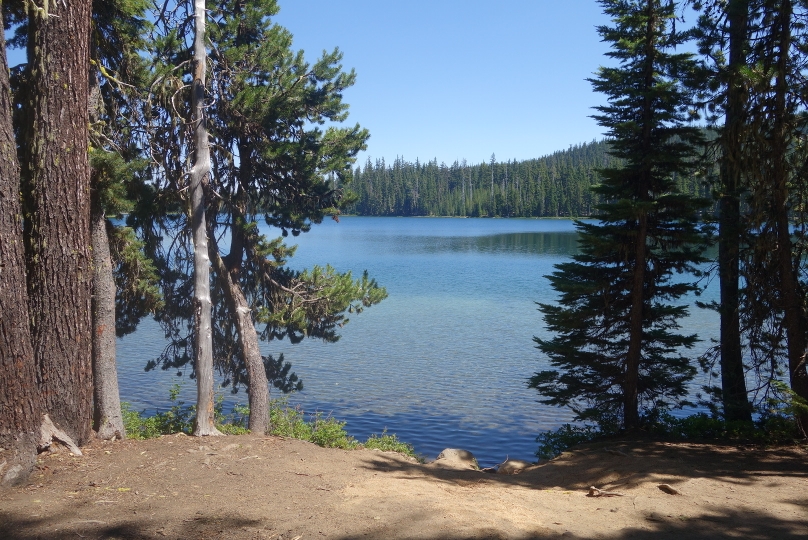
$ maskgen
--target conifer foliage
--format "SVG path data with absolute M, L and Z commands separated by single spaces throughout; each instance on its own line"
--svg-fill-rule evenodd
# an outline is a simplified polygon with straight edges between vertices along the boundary
M 690 95 L 681 82 L 694 67 L 691 55 L 672 51 L 688 37 L 674 29 L 675 15 L 673 3 L 661 0 L 602 0 L 602 5 L 614 24 L 598 28 L 602 38 L 613 45 L 608 56 L 617 62 L 617 67 L 602 67 L 591 82 L 596 90 L 608 95 L 608 104 L 597 108 L 596 120 L 609 131 L 612 155 L 623 161 L 624 167 L 601 169 L 602 183 L 593 189 L 606 201 L 599 206 L 599 224 L 578 223 L 580 253 L 567 263 L 559 264 L 549 279 L 560 295 L 559 305 L 540 305 L 549 330 L 556 334 L 552 339 L 535 338 L 538 348 L 548 356 L 554 369 L 535 374 L 528 383 L 546 397 L 543 403 L 571 406 L 578 418 L 629 429 L 639 427 L 642 415 L 680 402 L 686 394 L 686 384 L 696 372 L 680 349 L 692 347 L 697 337 L 676 333 L 678 322 L 688 311 L 675 301 L 696 287 L 675 277 L 676 273 L 695 272 L 704 238 L 697 225 L 697 212 L 706 203 L 676 190 L 676 176 L 688 176 L 693 169 L 692 149 L 701 142 L 700 131 L 687 125 Z

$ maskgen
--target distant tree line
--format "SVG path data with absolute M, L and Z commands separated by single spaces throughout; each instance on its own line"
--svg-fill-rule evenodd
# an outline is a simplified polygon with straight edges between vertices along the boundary
M 599 170 L 619 166 L 623 161 L 611 154 L 608 139 L 576 145 L 537 159 L 497 161 L 494 154 L 488 163 L 468 164 L 465 160 L 447 165 L 433 160 L 423 163 L 417 160 L 413 163 L 398 157 L 391 165 L 383 159 L 367 160 L 364 166 L 355 169 L 350 188 L 359 199 L 346 211 L 367 216 L 451 216 L 474 217 L 581 217 L 593 215 L 603 198 L 591 188 L 600 182 Z M 710 189 L 699 174 L 677 177 L 677 185 L 681 191 L 703 197 L 709 196 Z

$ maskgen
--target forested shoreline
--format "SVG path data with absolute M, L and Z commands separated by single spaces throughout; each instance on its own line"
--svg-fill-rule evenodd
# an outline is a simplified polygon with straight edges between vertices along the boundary
M 547 277 L 559 301 L 540 305 L 548 336 L 536 338 L 538 371 L 526 381 L 546 405 L 569 408 L 583 425 L 577 435 L 660 429 L 670 434 L 669 410 L 688 406 L 691 386 L 699 369 L 711 376 L 701 399 L 714 415 L 693 420 L 711 436 L 785 440 L 808 439 L 808 92 L 808 3 L 791 0 L 599 0 L 610 22 L 595 29 L 609 48 L 606 62 L 588 80 L 605 101 L 589 110 L 608 138 L 525 161 L 447 164 L 380 160 L 357 167 L 356 157 L 368 149 L 369 131 L 350 119 L 344 93 L 356 83 L 356 72 L 344 69 L 338 47 L 312 59 L 294 46 L 292 32 L 276 23 L 277 0 L 70 0 L 8 0 L 1 5 L 5 32 L 0 40 L 0 381 L 0 486 L 26 484 L 40 453 L 57 440 L 77 450 L 93 439 L 126 439 L 116 371 L 116 338 L 133 333 L 142 319 L 153 316 L 170 342 L 150 365 L 194 377 L 197 388 L 191 435 L 218 436 L 213 375 L 218 371 L 227 387 L 248 389 L 250 431 L 270 432 L 269 389 L 287 392 L 302 388 L 284 357 L 261 354 L 261 341 L 316 339 L 335 343 L 347 318 L 386 299 L 388 292 L 366 272 L 359 278 L 327 266 L 296 270 L 288 264 L 296 249 L 283 240 L 347 213 L 376 216 L 597 217 L 597 222 L 577 221 L 579 251 Z M 680 327 L 711 245 L 719 246 L 714 275 L 720 285 L 720 338 L 708 354 L 688 352 L 698 340 Z M 5 38 L 11 48 L 26 49 L 26 62 L 9 70 Z M 264 223 L 283 235 L 272 239 L 259 232 Z M 567 444 L 574 430 L 568 426 L 556 434 Z M 541 107 L 526 89 L 524 106 Z M 403 359 L 412 353 L 405 343 L 394 352 Z M 127 213 L 125 226 L 108 218 Z
M 609 141 L 601 140 L 575 145 L 542 157 L 520 161 L 516 160 L 498 161 L 494 155 L 488 163 L 469 164 L 464 160 L 447 165 L 434 159 L 423 163 L 417 159 L 412 162 L 399 157 L 390 164 L 383 159 L 367 160 L 364 166 L 355 169 L 349 189 L 358 196 L 357 202 L 347 208 L 348 213 L 365 216 L 441 216 L 464 217 L 584 217 L 593 215 L 602 198 L 590 189 L 599 181 L 598 170 L 621 165 L 620 160 L 609 153 Z M 704 198 L 710 197 L 710 189 L 701 176 L 693 175 L 678 179 L 677 186 L 681 192 Z

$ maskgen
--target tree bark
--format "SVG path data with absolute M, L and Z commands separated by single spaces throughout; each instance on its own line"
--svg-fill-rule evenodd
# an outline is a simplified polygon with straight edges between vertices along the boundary
M 23 175 L 27 182 L 25 195 L 27 206 L 25 220 L 31 331 L 38 380 L 44 411 L 80 446 L 90 438 L 92 406 L 92 371 L 91 290 L 92 270 L 90 252 L 90 169 L 88 159 L 88 80 L 91 1 L 50 2 L 46 0 L 32 0 L 28 3 L 29 25 L 28 48 L 30 92 L 26 106 L 29 116 L 25 130 Z
M 249 429 L 254 433 L 266 433 L 269 428 L 269 390 L 265 367 L 260 353 L 258 336 L 252 317 L 252 313 L 238 281 L 234 276 L 219 253 L 218 248 L 214 245 L 211 250 L 211 255 L 221 287 L 224 292 L 228 310 L 235 320 L 242 358 L 247 370 L 249 390 Z
M 783 303 L 783 320 L 787 341 L 787 350 L 791 388 L 799 397 L 808 400 L 808 371 L 806 367 L 807 324 L 804 307 L 804 293 L 801 289 L 793 263 L 793 247 L 789 219 L 788 173 L 786 166 L 786 156 L 789 145 L 787 117 L 788 71 L 789 54 L 791 46 L 792 0 L 782 0 L 776 25 L 778 33 L 775 37 L 778 48 L 774 94 L 773 131 L 770 143 L 772 150 L 772 169 L 773 209 L 777 238 L 776 255 L 779 269 L 780 287 L 780 296 Z M 798 423 L 804 434 L 808 432 L 808 413 L 796 414 Z
M 93 428 L 99 438 L 106 440 L 117 438 L 123 440 L 126 436 L 121 409 L 116 363 L 116 292 L 107 229 L 107 221 L 101 205 L 96 203 L 92 218 L 92 242 L 94 277 L 93 282 L 93 381 L 94 395 Z
M 36 373 L 28 319 L 28 299 L 26 287 L 25 254 L 23 245 L 22 212 L 19 195 L 20 189 L 20 172 L 11 118 L 10 87 L 4 35 L 0 35 L 0 352 L 0 419 L 0 467 L 0 486 L 15 485 L 26 481 L 36 462 L 38 434 L 42 414 L 36 383 Z
M 626 357 L 624 388 L 624 409 L 623 428 L 630 430 L 639 428 L 639 371 L 642 354 L 644 317 L 646 268 L 648 253 L 646 242 L 648 233 L 648 215 L 645 206 L 650 197 L 651 171 L 648 164 L 644 164 L 642 169 L 638 171 L 636 199 L 636 203 L 642 206 L 637 217 L 635 249 L 632 272 L 632 280 L 629 337 L 629 345 Z M 657 15 L 655 11 L 655 2 L 647 0 L 647 23 L 645 41 L 644 89 L 646 93 L 643 104 L 642 115 L 642 145 L 646 155 L 650 154 L 654 106 L 647 94 L 654 84 L 655 50 L 654 35 Z
M 741 229 L 740 196 L 743 150 L 742 134 L 745 118 L 746 92 L 742 83 L 741 71 L 747 64 L 749 0 L 731 0 L 727 8 L 729 27 L 729 63 L 727 67 L 725 124 L 721 140 L 722 154 L 720 173 L 722 192 L 719 202 L 719 254 L 718 259 L 720 287 L 720 357 L 723 409 L 726 420 L 752 422 L 751 407 L 748 401 L 742 353 L 739 311 L 739 258 Z
M 206 21 L 205 0 L 194 0 L 195 31 L 194 42 L 194 78 L 191 90 L 191 125 L 193 132 L 193 164 L 190 174 L 190 186 L 194 256 L 195 351 L 195 373 L 197 381 L 197 414 L 193 434 L 197 436 L 222 435 L 215 427 L 214 415 L 212 331 L 208 243 L 206 221 L 206 206 L 203 182 L 209 182 L 210 168 L 210 152 L 204 105 L 207 55 L 204 42 Z

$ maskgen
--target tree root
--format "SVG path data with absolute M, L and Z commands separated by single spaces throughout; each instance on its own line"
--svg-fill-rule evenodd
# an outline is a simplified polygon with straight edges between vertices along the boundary
M 50 447 L 53 441 L 55 440 L 63 444 L 76 456 L 82 456 L 82 453 L 72 439 L 63 431 L 54 425 L 48 414 L 45 414 L 40 429 L 40 438 L 37 447 L 40 452 L 45 450 Z
M 589 487 L 589 492 L 587 496 L 591 497 L 614 496 L 625 496 L 625 494 L 620 492 L 612 491 L 608 491 L 599 489 L 593 486 Z

